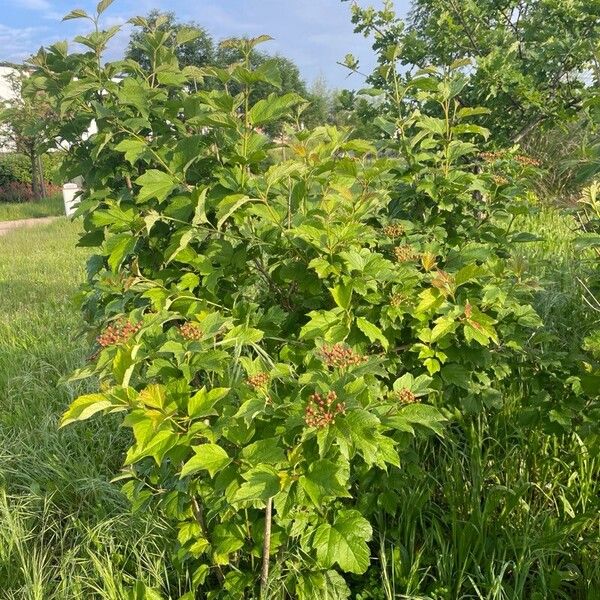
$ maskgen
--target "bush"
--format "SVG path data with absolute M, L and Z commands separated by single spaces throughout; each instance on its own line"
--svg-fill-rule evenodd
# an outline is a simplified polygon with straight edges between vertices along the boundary
M 14 152 L 0 153 L 0 186 L 13 182 L 27 184 L 31 184 L 32 180 L 30 159 L 25 154 Z M 61 184 L 59 173 L 58 174 L 64 155 L 63 151 L 47 153 L 42 155 L 42 166 L 44 174 L 44 179 L 55 184 Z
M 25 184 L 31 184 L 31 164 L 29 158 L 23 154 L 14 152 L 0 153 L 0 185 L 15 182 Z
M 36 201 L 30 184 L 16 181 L 11 181 L 0 186 L 0 202 L 11 203 L 22 203 Z M 48 182 L 46 182 L 47 197 L 60 193 L 61 188 Z
M 532 288 L 510 257 L 514 244 L 531 238 L 512 230 L 516 216 L 527 212 L 520 162 L 511 156 L 482 156 L 478 146 L 490 133 L 474 121 L 484 110 L 461 106 L 459 96 L 466 83 L 465 74 L 428 69 L 404 85 L 395 79 L 373 124 L 382 132 L 375 141 L 351 139 L 351 132 L 328 126 L 301 132 L 290 130 L 279 144 L 260 132 L 273 123 L 293 120 L 302 97 L 277 93 L 253 103 L 253 85 L 278 85 L 277 66 L 270 62 L 252 70 L 248 57 L 265 37 L 227 42 L 245 59 L 232 69 L 181 69 L 163 31 L 149 31 L 140 40 L 155 58 L 149 72 L 132 61 L 98 67 L 96 60 L 110 36 L 96 33 L 83 40 L 96 52 L 66 55 L 62 44 L 39 53 L 33 82 L 53 94 L 57 113 L 78 115 L 62 125 L 60 137 L 73 145 L 64 164 L 65 173 L 82 175 L 87 185 L 78 209 L 85 230 L 80 243 L 94 248 L 82 301 L 94 347 L 93 359 L 75 377 L 99 379 L 99 392 L 77 398 L 63 417 L 63 426 L 102 413 L 123 413 L 135 439 L 125 458 L 124 491 L 138 510 L 156 504 L 179 531 L 172 562 L 189 600 L 201 589 L 207 599 L 261 597 L 308 599 L 366 594 L 371 584 L 366 574 L 374 554 L 387 561 L 385 544 L 373 541 L 408 503 L 399 482 L 407 465 L 418 467 L 426 460 L 412 440 L 442 435 L 447 420 L 457 428 L 498 409 L 517 385 L 537 386 L 541 399 L 549 388 L 561 398 L 550 407 L 531 397 L 541 422 L 572 429 L 568 409 L 586 419 L 580 387 L 565 383 L 559 367 L 538 362 L 540 319 L 529 303 Z M 195 80 L 211 77 L 224 84 L 220 90 L 196 92 Z M 97 119 L 98 134 L 81 141 L 90 119 Z M 134 598 L 147 593 L 139 581 Z M 397 76 L 396 64 L 382 72 Z

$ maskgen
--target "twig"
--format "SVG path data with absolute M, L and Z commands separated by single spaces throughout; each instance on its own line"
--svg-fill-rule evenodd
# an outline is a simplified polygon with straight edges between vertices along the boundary
M 269 574 L 271 538 L 272 512 L 272 498 L 268 498 L 265 513 L 264 541 L 263 539 L 263 558 L 261 574 L 261 600 L 266 600 L 266 594 Z
M 208 530 L 205 522 L 203 508 L 197 500 L 195 496 L 192 496 L 192 510 L 195 518 L 199 525 L 201 529 L 202 533 L 206 540 L 210 542 Z M 224 584 L 225 578 L 221 566 L 217 564 L 217 569 L 216 574 L 220 584 Z

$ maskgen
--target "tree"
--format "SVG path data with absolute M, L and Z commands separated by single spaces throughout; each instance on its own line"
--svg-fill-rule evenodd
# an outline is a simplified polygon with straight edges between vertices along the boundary
M 39 90 L 32 94 L 25 93 L 29 77 L 27 71 L 23 69 L 17 69 L 9 78 L 9 82 L 12 89 L 12 99 L 4 103 L 3 108 L 0 104 L 0 137 L 4 138 L 6 142 L 13 145 L 16 151 L 25 154 L 30 160 L 32 194 L 36 200 L 42 199 L 46 194 L 41 156 L 45 148 L 45 144 L 51 136 L 50 130 L 54 121 L 51 106 L 44 91 Z
M 307 92 L 307 99 L 311 103 L 303 113 L 303 120 L 306 127 L 310 128 L 327 123 L 332 121 L 333 117 L 334 101 L 334 92 L 328 88 L 326 80 L 322 77 L 318 77 Z
M 353 6 L 353 21 L 358 32 L 375 35 L 375 47 L 399 53 L 402 63 L 409 68 L 422 68 L 431 65 L 447 68 L 457 61 L 467 59 L 470 63 L 463 68 L 471 77 L 461 93 L 461 101 L 466 105 L 481 105 L 492 109 L 492 115 L 483 120 L 497 138 L 517 143 L 540 125 L 550 125 L 575 116 L 584 107 L 587 96 L 597 91 L 597 77 L 598 45 L 600 41 L 600 3 L 596 0 L 574 0 L 567 2 L 552 0 L 504 0 L 500 2 L 485 0 L 415 0 L 407 24 L 396 16 L 391 2 L 387 2 L 381 11 Z
M 136 23 L 141 28 L 132 34 L 128 48 L 126 52 L 126 57 L 136 61 L 146 69 L 150 68 L 152 49 L 147 43 L 146 33 L 156 30 L 163 32 L 168 36 L 168 44 L 176 48 L 175 53 L 181 67 L 190 66 L 201 67 L 212 63 L 214 55 L 214 43 L 212 38 L 206 30 L 194 22 L 180 23 L 176 21 L 176 16 L 174 12 L 163 13 L 158 10 L 153 10 L 144 18 L 137 18 Z M 191 40 L 183 44 L 177 44 L 177 36 L 187 36 Z

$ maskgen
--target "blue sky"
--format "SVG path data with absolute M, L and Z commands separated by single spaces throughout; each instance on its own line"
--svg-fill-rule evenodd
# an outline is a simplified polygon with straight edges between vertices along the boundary
M 114 41 L 110 51 L 111 58 L 117 57 L 126 46 L 130 30 L 126 22 L 130 17 L 146 13 L 154 8 L 175 11 L 181 20 L 194 20 L 206 28 L 216 39 L 237 36 L 267 33 L 276 39 L 263 47 L 271 53 L 280 53 L 294 60 L 309 83 L 323 75 L 331 88 L 360 87 L 363 83 L 355 76 L 347 80 L 347 72 L 337 64 L 349 51 L 359 57 L 366 72 L 373 63 L 370 42 L 353 33 L 349 15 L 350 5 L 339 0 L 116 0 L 105 14 L 106 25 L 124 24 L 124 29 Z M 40 47 L 62 39 L 69 39 L 85 30 L 84 22 L 61 22 L 62 17 L 73 8 L 83 8 L 92 13 L 98 0 L 0 0 L 0 61 L 21 61 Z M 401 14 L 406 11 L 410 0 L 396 0 L 396 7 Z M 379 4 L 380 0 L 361 0 L 361 4 Z

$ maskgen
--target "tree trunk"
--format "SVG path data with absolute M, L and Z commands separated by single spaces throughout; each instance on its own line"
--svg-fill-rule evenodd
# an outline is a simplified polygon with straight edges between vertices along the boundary
M 32 181 L 31 186 L 34 200 L 38 201 L 41 199 L 40 195 L 40 191 L 38 181 L 38 174 L 37 155 L 35 149 L 30 149 L 29 154 L 30 161 L 31 167 L 31 173 Z
M 47 198 L 47 191 L 45 182 L 43 165 L 41 156 L 38 152 L 37 156 L 38 176 L 38 180 L 42 199 Z

